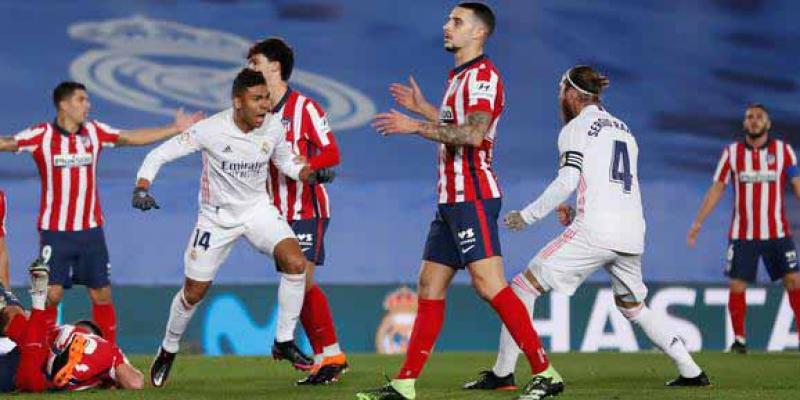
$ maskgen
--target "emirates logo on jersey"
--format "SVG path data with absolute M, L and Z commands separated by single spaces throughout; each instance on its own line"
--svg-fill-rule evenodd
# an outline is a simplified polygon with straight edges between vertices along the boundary
M 56 167 L 67 168 L 87 166 L 92 164 L 93 160 L 93 154 L 61 154 L 53 156 L 53 165 Z

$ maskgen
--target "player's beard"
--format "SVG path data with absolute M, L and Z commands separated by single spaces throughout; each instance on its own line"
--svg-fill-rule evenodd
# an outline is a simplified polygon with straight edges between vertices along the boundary
M 753 140 L 759 139 L 764 136 L 767 132 L 766 128 L 762 129 L 762 130 L 754 132 L 747 129 L 745 130 L 747 136 L 751 139 L 755 139 Z
M 570 110 L 570 108 L 567 103 L 565 99 L 560 102 L 560 112 L 563 123 L 566 124 L 576 117 L 575 113 Z

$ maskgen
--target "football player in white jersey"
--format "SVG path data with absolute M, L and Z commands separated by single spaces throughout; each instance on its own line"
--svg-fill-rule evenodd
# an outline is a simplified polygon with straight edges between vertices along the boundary
M 538 221 L 557 208 L 561 224 L 568 225 L 564 233 L 544 247 L 530 262 L 527 269 L 514 278 L 512 286 L 532 314 L 535 298 L 551 290 L 571 296 L 585 279 L 602 267 L 610 274 L 616 305 L 625 317 L 641 328 L 650 340 L 673 360 L 679 371 L 679 377 L 667 383 L 668 386 L 705 386 L 710 384 L 708 378 L 692 358 L 683 341 L 663 319 L 644 304 L 647 290 L 641 275 L 641 259 L 644 249 L 645 224 L 642 209 L 637 170 L 638 145 L 626 124 L 606 111 L 600 103 L 600 95 L 609 83 L 608 79 L 588 66 L 577 66 L 568 70 L 561 79 L 559 98 L 564 125 L 558 139 L 560 158 L 558 176 L 536 200 L 521 211 L 513 211 L 506 215 L 505 223 L 511 230 L 519 230 Z M 478 379 L 464 386 L 468 389 L 493 389 L 513 385 L 513 375 L 519 350 L 504 326 L 497 361 L 493 369 L 482 373 Z M 577 211 L 563 204 L 577 188 Z M 547 397 L 544 386 L 524 399 L 536 399 Z
M 165 163 L 198 151 L 203 154 L 203 169 L 200 181 L 198 223 L 191 236 L 184 257 L 186 278 L 183 287 L 173 298 L 164 339 L 151 368 L 151 383 L 158 388 L 165 384 L 179 346 L 179 342 L 198 304 L 204 297 L 221 265 L 227 257 L 237 239 L 243 236 L 259 251 L 274 258 L 281 275 L 279 288 L 278 337 L 282 334 L 292 339 L 280 344 L 302 356 L 292 337 L 303 304 L 306 260 L 291 228 L 273 205 L 266 191 L 267 167 L 271 159 L 284 174 L 296 180 L 315 182 L 326 173 L 314 172 L 295 155 L 284 139 L 284 128 L 279 118 L 268 115 L 269 92 L 262 74 L 246 68 L 236 76 L 232 89 L 233 107 L 199 122 L 182 134 L 166 142 L 149 153 L 140 168 L 132 206 L 143 211 L 159 207 L 148 191 L 160 167 Z

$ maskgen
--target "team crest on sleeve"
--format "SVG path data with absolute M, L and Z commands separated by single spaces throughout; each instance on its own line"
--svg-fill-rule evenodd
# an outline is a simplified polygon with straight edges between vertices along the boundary
M 452 123 L 454 120 L 454 114 L 452 108 L 449 106 L 443 106 L 440 110 L 440 114 L 439 118 L 440 122 L 445 123 Z

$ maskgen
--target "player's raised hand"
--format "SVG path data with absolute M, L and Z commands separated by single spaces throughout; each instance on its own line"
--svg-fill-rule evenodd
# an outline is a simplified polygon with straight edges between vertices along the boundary
M 523 218 L 520 211 L 515 210 L 508 213 L 504 218 L 504 222 L 507 228 L 511 229 L 513 231 L 519 231 L 525 228 L 527 224 Z
M 196 123 L 205 118 L 205 113 L 198 111 L 194 113 L 186 115 L 182 107 L 176 111 L 174 118 L 173 124 L 176 129 L 180 132 L 184 131 Z
M 570 225 L 574 219 L 576 212 L 574 208 L 567 204 L 563 203 L 557 207 L 556 211 L 559 223 L 565 226 Z
M 427 102 L 418 85 L 412 76 L 409 76 L 409 85 L 405 85 L 401 83 L 394 83 L 389 86 L 390 93 L 394 99 L 399 105 L 412 112 L 418 113 L 422 113 L 423 107 Z
M 418 132 L 420 128 L 420 121 L 409 117 L 393 109 L 388 112 L 376 114 L 371 125 L 371 126 L 384 136 L 394 134 L 408 134 Z
M 697 237 L 699 233 L 701 228 L 701 224 L 697 222 L 694 222 L 690 228 L 690 229 L 687 236 L 687 245 L 690 247 L 694 247 L 696 243 Z

